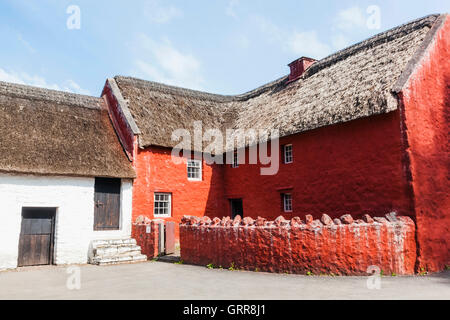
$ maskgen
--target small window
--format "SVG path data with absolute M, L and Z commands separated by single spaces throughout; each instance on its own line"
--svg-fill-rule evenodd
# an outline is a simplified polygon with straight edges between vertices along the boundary
M 169 193 L 155 193 L 154 196 L 154 216 L 157 217 L 170 217 L 171 215 L 171 194 Z
M 238 152 L 236 151 L 234 151 L 232 165 L 231 164 L 232 168 L 237 168 L 239 167 L 238 156 Z
M 288 164 L 293 162 L 293 153 L 292 144 L 288 144 L 290 145 L 284 145 L 284 163 Z
M 201 181 L 202 179 L 202 162 L 199 160 L 198 160 L 191 159 L 187 161 L 187 174 L 188 180 L 195 181 Z
M 284 212 L 292 212 L 292 195 L 289 193 L 284 193 L 283 195 L 282 193 L 283 206 Z

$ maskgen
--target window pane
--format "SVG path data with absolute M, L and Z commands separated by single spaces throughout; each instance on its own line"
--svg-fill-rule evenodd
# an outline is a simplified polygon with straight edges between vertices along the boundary
M 171 196 L 170 194 L 162 193 L 155 193 L 154 200 L 155 198 L 154 205 L 154 215 L 156 216 L 160 216 L 164 215 L 165 216 L 169 216 L 170 214 L 170 206 Z
M 283 198 L 284 210 L 285 212 L 289 212 L 292 211 L 292 198 L 291 194 L 283 194 Z
M 187 165 L 187 174 L 188 178 L 193 179 L 201 179 L 201 164 L 200 160 L 188 160 Z
M 289 163 L 293 162 L 293 156 L 292 149 L 292 145 L 285 145 L 284 148 L 284 161 L 285 163 Z

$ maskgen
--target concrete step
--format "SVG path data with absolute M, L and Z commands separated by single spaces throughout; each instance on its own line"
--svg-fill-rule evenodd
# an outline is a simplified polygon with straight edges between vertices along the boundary
M 103 246 L 96 248 L 93 249 L 93 252 L 94 256 L 114 256 L 118 254 L 121 254 L 135 252 L 141 252 L 141 247 L 136 245 L 126 245 L 121 246 L 117 245 L 112 245 L 114 246 Z
M 97 257 L 92 260 L 91 263 L 97 265 L 107 265 L 123 263 L 143 262 L 147 261 L 147 256 L 140 254 L 142 255 L 126 256 L 109 257 L 103 258 Z
M 119 246 L 136 245 L 137 243 L 135 239 L 131 238 L 127 239 L 122 239 L 102 240 L 94 240 L 92 243 L 93 248 L 105 247 L 112 246 Z
M 98 254 L 93 257 L 95 258 L 105 259 L 110 258 L 132 256 L 137 256 L 142 255 L 141 251 L 139 250 L 137 251 L 132 251 L 119 254 L 117 254 L 111 255 L 113 254 L 98 255 Z
M 128 239 L 97 240 L 92 242 L 92 254 L 89 260 L 91 264 L 100 265 L 114 264 L 125 263 L 140 262 L 147 261 L 147 257 L 141 253 L 141 247 L 136 244 L 136 239 Z

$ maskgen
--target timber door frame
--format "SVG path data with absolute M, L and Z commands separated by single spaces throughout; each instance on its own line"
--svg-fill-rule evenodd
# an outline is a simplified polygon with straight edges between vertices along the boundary
M 27 213 L 31 213 L 34 211 L 48 211 L 51 216 L 51 228 L 49 248 L 49 255 L 47 264 L 35 264 L 38 265 L 55 265 L 55 239 L 56 221 L 57 207 L 32 207 L 28 206 L 26 207 L 22 207 L 21 212 L 21 226 L 19 238 L 18 249 L 18 256 L 17 263 L 18 267 L 29 266 L 34 266 L 25 263 L 24 259 L 23 245 L 25 240 L 24 239 L 27 234 L 24 234 L 24 223 L 26 219 L 24 217 Z

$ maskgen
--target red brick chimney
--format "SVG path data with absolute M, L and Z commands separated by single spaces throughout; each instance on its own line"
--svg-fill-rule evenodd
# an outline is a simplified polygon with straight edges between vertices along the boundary
M 289 77 L 288 82 L 291 82 L 300 78 L 305 71 L 313 64 L 318 60 L 306 57 L 302 57 L 292 62 L 288 65 L 290 68 L 290 73 Z

